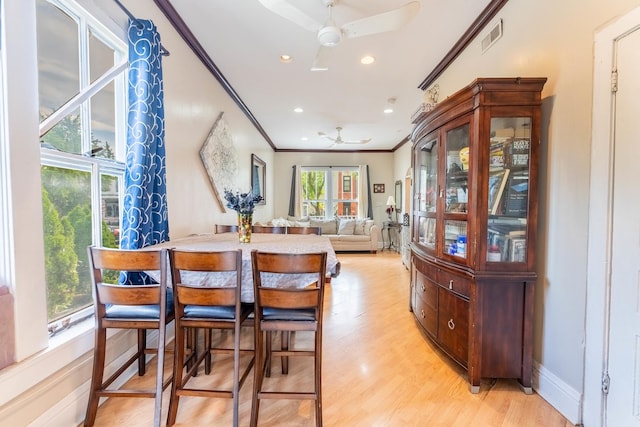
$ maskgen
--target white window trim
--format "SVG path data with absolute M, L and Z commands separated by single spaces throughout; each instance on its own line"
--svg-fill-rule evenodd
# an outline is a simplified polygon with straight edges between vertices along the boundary
M 116 57 L 121 59 L 120 63 L 112 67 L 89 85 L 88 67 L 81 66 L 81 91 L 55 111 L 39 124 L 39 133 L 41 137 L 67 116 L 80 109 L 83 123 L 89 123 L 91 119 L 89 109 L 85 104 L 94 95 L 113 82 L 115 86 L 115 94 L 116 112 L 120 110 L 124 113 L 115 117 L 115 145 L 114 150 L 116 159 L 124 159 L 124 149 L 123 124 L 126 116 L 123 72 L 128 68 L 128 61 L 124 52 L 124 44 L 115 38 L 108 29 L 102 25 L 73 1 L 47 0 L 51 4 L 59 8 L 78 22 L 80 34 L 80 62 L 85 65 L 88 60 L 86 35 L 91 27 L 96 35 L 105 41 L 107 45 L 113 46 Z M 41 148 L 41 164 L 45 165 L 85 171 L 98 178 L 92 180 L 91 190 L 92 196 L 91 202 L 94 244 L 99 244 L 95 237 L 101 234 L 100 195 L 100 174 L 110 174 L 119 178 L 120 194 L 123 194 L 123 186 L 125 165 L 123 161 L 87 156 L 79 157 L 78 153 L 66 153 L 55 149 Z M 63 331 L 56 333 L 64 335 L 64 325 L 86 317 L 87 307 L 60 319 L 48 323 L 48 331 Z M 83 125 L 82 146 L 81 152 L 87 153 L 91 150 L 89 128 Z
M 333 172 L 337 171 L 358 173 L 358 182 L 362 179 L 360 176 L 360 168 L 357 166 L 301 166 L 301 172 L 320 171 L 324 171 L 326 174 L 326 179 L 325 186 L 327 190 L 325 199 L 316 199 L 319 201 L 324 201 L 326 205 L 325 210 L 325 219 L 329 219 L 333 218 L 334 204 L 337 202 L 354 202 L 360 204 L 362 202 L 360 193 L 358 199 L 337 199 L 333 193 Z M 301 200 L 301 204 L 308 200 L 307 199 Z M 357 217 L 357 211 L 355 216 L 352 215 L 348 217 Z M 355 185 L 352 181 L 351 186 Z
M 2 51 L 0 88 L 5 109 L 0 111 L 2 121 L 0 151 L 0 237 L 2 253 L 0 257 L 0 283 L 9 285 L 15 297 L 16 363 L 0 371 L 0 405 L 10 412 L 11 406 L 2 406 L 67 367 L 73 370 L 90 358 L 94 343 L 94 320 L 90 318 L 48 339 L 47 330 L 43 249 L 43 234 L 33 223 L 42 224 L 41 189 L 39 177 L 41 149 L 36 145 L 39 133 L 38 113 L 37 68 L 35 2 L 2 1 L 0 5 L 2 9 Z M 92 14 L 84 13 L 94 27 L 119 36 L 108 40 L 126 50 L 126 30 L 116 25 L 116 21 L 91 1 L 79 0 Z M 126 118 L 116 117 L 116 133 L 121 134 Z M 6 34 L 21 34 L 13 39 L 10 45 L 5 44 Z M 109 29 L 93 18 L 92 13 L 109 23 Z M 80 10 L 79 2 L 67 2 Z M 124 79 L 116 79 L 116 84 L 124 85 Z M 24 244 L 25 239 L 29 239 L 29 245 Z M 25 145 L 24 141 L 35 141 Z M 12 18 L 5 21 L 5 15 Z M 119 159 L 123 153 L 116 153 Z

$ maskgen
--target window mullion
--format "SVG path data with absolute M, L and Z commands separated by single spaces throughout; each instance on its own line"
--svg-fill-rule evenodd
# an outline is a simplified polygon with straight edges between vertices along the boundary
M 89 70 L 89 45 L 88 36 L 89 32 L 86 20 L 81 18 L 80 21 L 79 42 L 80 56 L 80 82 L 81 86 L 80 93 L 84 93 L 88 86 L 90 81 Z M 91 149 L 91 98 L 90 96 L 81 102 L 80 108 L 81 114 L 81 129 L 82 153 L 89 153 Z
M 93 237 L 93 245 L 101 246 L 102 238 L 102 199 L 101 197 L 102 193 L 101 184 L 102 180 L 99 166 L 97 162 L 92 165 L 91 186 L 91 202 Z
M 327 204 L 326 210 L 326 214 L 331 213 L 331 215 L 334 211 L 333 207 L 334 205 L 334 200 L 335 196 L 333 193 L 333 185 L 332 187 L 333 179 L 333 174 L 330 168 L 329 170 L 325 171 L 325 184 Z

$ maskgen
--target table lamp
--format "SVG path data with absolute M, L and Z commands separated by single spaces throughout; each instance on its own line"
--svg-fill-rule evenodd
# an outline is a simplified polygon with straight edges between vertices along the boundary
M 395 206 L 395 201 L 393 196 L 389 196 L 386 203 L 387 207 L 386 211 L 388 215 L 388 220 L 391 221 L 392 221 L 391 215 L 394 210 Z

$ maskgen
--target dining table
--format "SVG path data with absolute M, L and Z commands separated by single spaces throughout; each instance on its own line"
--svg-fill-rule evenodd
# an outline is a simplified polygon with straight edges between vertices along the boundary
M 252 233 L 250 243 L 240 243 L 238 233 L 228 233 L 192 235 L 149 246 L 144 249 L 172 249 L 194 251 L 215 251 L 242 250 L 241 302 L 254 303 L 253 275 L 252 273 L 251 252 L 255 250 L 277 253 L 302 253 L 327 252 L 327 274 L 331 277 L 336 277 L 340 271 L 340 264 L 328 237 L 312 234 L 290 234 Z M 183 271 L 181 275 L 181 281 L 186 284 L 198 286 L 218 287 L 235 286 L 236 282 L 235 273 L 231 272 L 205 272 Z M 290 274 L 285 275 L 265 274 L 262 279 L 263 285 L 277 287 L 288 287 L 303 288 L 316 281 L 316 274 Z M 160 275 L 159 271 L 148 271 L 151 277 L 158 281 Z

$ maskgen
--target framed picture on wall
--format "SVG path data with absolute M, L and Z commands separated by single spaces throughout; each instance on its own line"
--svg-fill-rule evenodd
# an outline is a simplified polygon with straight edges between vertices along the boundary
M 262 197 L 262 200 L 256 204 L 266 204 L 265 184 L 266 182 L 266 164 L 264 161 L 254 154 L 252 154 L 251 157 L 252 164 L 251 171 L 251 175 L 252 191 L 253 193 Z
M 384 193 L 385 191 L 385 184 L 373 184 L 373 192 L 376 193 Z

